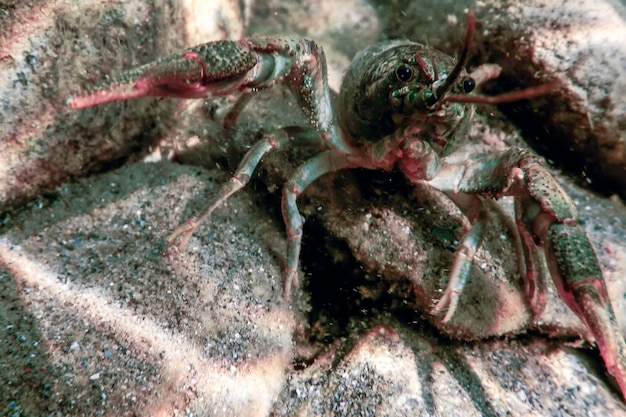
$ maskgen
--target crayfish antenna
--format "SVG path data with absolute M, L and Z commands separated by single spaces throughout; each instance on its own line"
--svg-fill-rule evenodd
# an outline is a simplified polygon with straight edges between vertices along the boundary
M 453 69 L 446 78 L 443 84 L 435 89 L 434 94 L 438 101 L 447 94 L 452 88 L 465 68 L 469 59 L 472 41 L 475 31 L 475 17 L 473 12 L 468 12 L 467 17 L 467 31 L 463 49 L 462 50 L 461 56 Z
M 530 87 L 525 89 L 501 94 L 494 96 L 480 96 L 458 95 L 452 95 L 445 98 L 446 102 L 468 103 L 481 104 L 498 104 L 507 103 L 534 98 L 553 93 L 559 90 L 563 84 L 559 79 L 551 82 L 534 87 Z

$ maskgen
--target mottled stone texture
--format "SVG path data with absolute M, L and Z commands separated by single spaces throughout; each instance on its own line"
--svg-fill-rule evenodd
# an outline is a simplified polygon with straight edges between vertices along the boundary
M 2 99 L 0 114 L 0 210 L 4 210 L 64 181 L 115 165 L 128 158 L 129 153 L 157 140 L 163 127 L 154 118 L 165 109 L 147 101 L 131 107 L 122 105 L 105 111 L 71 112 L 65 105 L 66 98 L 71 94 L 120 68 L 157 58 L 160 49 L 172 47 L 167 37 L 155 36 L 159 32 L 168 32 L 177 10 L 166 2 L 122 2 L 115 4 L 102 4 L 91 2 L 40 1 L 30 3 L 20 2 L 10 5 L 3 4 L 3 29 L 0 33 L 0 88 Z M 140 43 L 146 48 L 129 48 Z M 182 45 L 174 40 L 175 47 Z
M 626 38 L 626 6 L 618 1 L 594 2 L 580 1 L 564 1 L 496 2 L 489 8 L 481 42 L 484 49 L 483 59 L 503 65 L 502 86 L 527 85 L 542 79 L 557 79 L 563 81 L 564 89 L 533 106 L 521 105 L 502 106 L 503 111 L 519 126 L 531 145 L 546 157 L 564 167 L 574 175 L 583 177 L 597 190 L 626 197 L 626 45 L 622 40 Z

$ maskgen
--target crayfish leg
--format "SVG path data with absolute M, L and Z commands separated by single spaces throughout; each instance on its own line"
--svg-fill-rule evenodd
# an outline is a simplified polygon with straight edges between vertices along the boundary
M 448 323 L 454 314 L 458 305 L 459 299 L 468 280 L 471 274 L 471 268 L 473 260 L 483 241 L 489 216 L 483 202 L 478 196 L 463 193 L 448 196 L 461 210 L 469 219 L 471 223 L 469 230 L 465 233 L 456 251 L 454 263 L 451 271 L 449 275 L 449 280 L 443 295 L 433 309 L 431 314 L 438 315 L 444 308 L 448 307 L 446 314 L 442 320 L 442 323 Z
M 268 153 L 281 148 L 285 146 L 290 139 L 288 132 L 282 129 L 273 135 L 267 135 L 253 145 L 243 158 L 234 174 L 220 189 L 213 197 L 210 201 L 208 209 L 201 215 L 195 219 L 191 219 L 177 228 L 167 239 L 168 243 L 172 244 L 176 239 L 180 237 L 179 248 L 184 248 L 195 231 L 197 227 L 209 217 L 213 211 L 223 203 L 231 196 L 243 188 L 247 185 L 254 171 L 263 157 Z
M 297 198 L 306 188 L 324 174 L 334 171 L 353 167 L 353 163 L 343 155 L 333 150 L 327 150 L 312 157 L 299 166 L 284 186 L 282 201 L 282 212 L 287 231 L 287 255 L 283 287 L 283 294 L 285 301 L 289 302 L 291 295 L 292 288 L 297 285 L 297 274 L 303 229 L 303 219 L 297 207 Z
M 462 169 L 456 170 L 456 192 L 479 194 L 486 197 L 514 196 L 517 222 L 522 240 L 530 235 L 535 244 L 544 248 L 549 270 L 560 296 L 572 311 L 578 316 L 595 338 L 599 350 L 608 371 L 616 380 L 625 399 L 626 397 L 626 346 L 615 317 L 598 261 L 590 241 L 579 222 L 575 204 L 550 173 L 540 164 L 538 159 L 519 149 L 513 149 L 503 152 L 477 155 L 466 162 Z M 539 298 L 543 297 L 542 288 L 537 288 Z M 437 185 L 440 181 L 434 177 L 431 185 Z M 531 254 L 529 250 L 524 250 L 526 256 Z M 531 245 L 527 238 L 525 244 Z

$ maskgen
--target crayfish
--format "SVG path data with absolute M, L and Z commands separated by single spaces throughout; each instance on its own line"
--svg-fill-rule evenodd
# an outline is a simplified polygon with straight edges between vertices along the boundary
M 500 67 L 492 64 L 481 65 L 469 74 L 466 69 L 475 27 L 474 14 L 469 13 L 464 48 L 457 59 L 422 44 L 406 41 L 390 41 L 369 47 L 357 54 L 345 75 L 336 105 L 328 86 L 325 54 L 316 42 L 294 37 L 262 37 L 206 43 L 127 72 L 119 78 L 85 94 L 72 97 L 69 102 L 74 110 L 113 101 L 152 96 L 159 97 L 200 98 L 241 94 L 223 123 L 230 127 L 254 92 L 280 84 L 289 88 L 311 125 L 300 131 L 281 129 L 253 144 L 230 179 L 212 199 L 203 215 L 180 226 L 169 238 L 170 243 L 179 238 L 183 247 L 198 225 L 230 196 L 245 187 L 263 156 L 293 143 L 315 143 L 322 150 L 297 167 L 283 187 L 282 211 L 287 231 L 287 250 L 284 277 L 284 297 L 287 301 L 296 283 L 303 224 L 297 205 L 298 196 L 323 174 L 344 169 L 400 170 L 411 182 L 425 184 L 443 191 L 470 219 L 471 226 L 460 242 L 447 287 L 433 310 L 437 315 L 447 309 L 443 322 L 451 320 L 470 273 L 471 262 L 483 239 L 488 215 L 483 199 L 513 196 L 516 224 L 522 242 L 525 270 L 525 296 L 535 318 L 542 314 L 547 299 L 542 286 L 538 284 L 536 248 L 543 248 L 550 272 L 561 298 L 593 334 L 608 371 L 615 379 L 626 398 L 626 347 L 615 318 L 598 261 L 591 244 L 579 221 L 575 204 L 544 166 L 539 158 L 517 148 L 473 156 L 460 162 L 453 156 L 468 134 L 476 103 L 502 103 L 549 94 L 559 87 L 558 82 L 492 97 L 471 95 L 477 88 L 500 74 Z

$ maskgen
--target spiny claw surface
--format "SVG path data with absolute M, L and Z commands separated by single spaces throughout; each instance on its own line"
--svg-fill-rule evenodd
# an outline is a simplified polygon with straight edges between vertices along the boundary
M 99 85 L 92 91 L 85 94 L 72 97 L 68 102 L 73 109 L 79 109 L 109 102 L 145 97 L 162 97 L 197 98 L 212 95 L 222 95 L 234 91 L 239 87 L 247 73 L 257 62 L 257 56 L 249 48 L 245 41 L 218 41 L 200 45 L 126 72 L 114 80 Z
M 608 372 L 614 377 L 625 399 L 626 399 L 626 345 L 615 317 L 594 251 L 586 235 L 579 225 L 555 225 L 550 228 L 547 238 L 547 258 L 550 269 L 561 297 L 572 310 L 576 313 L 593 335 Z

